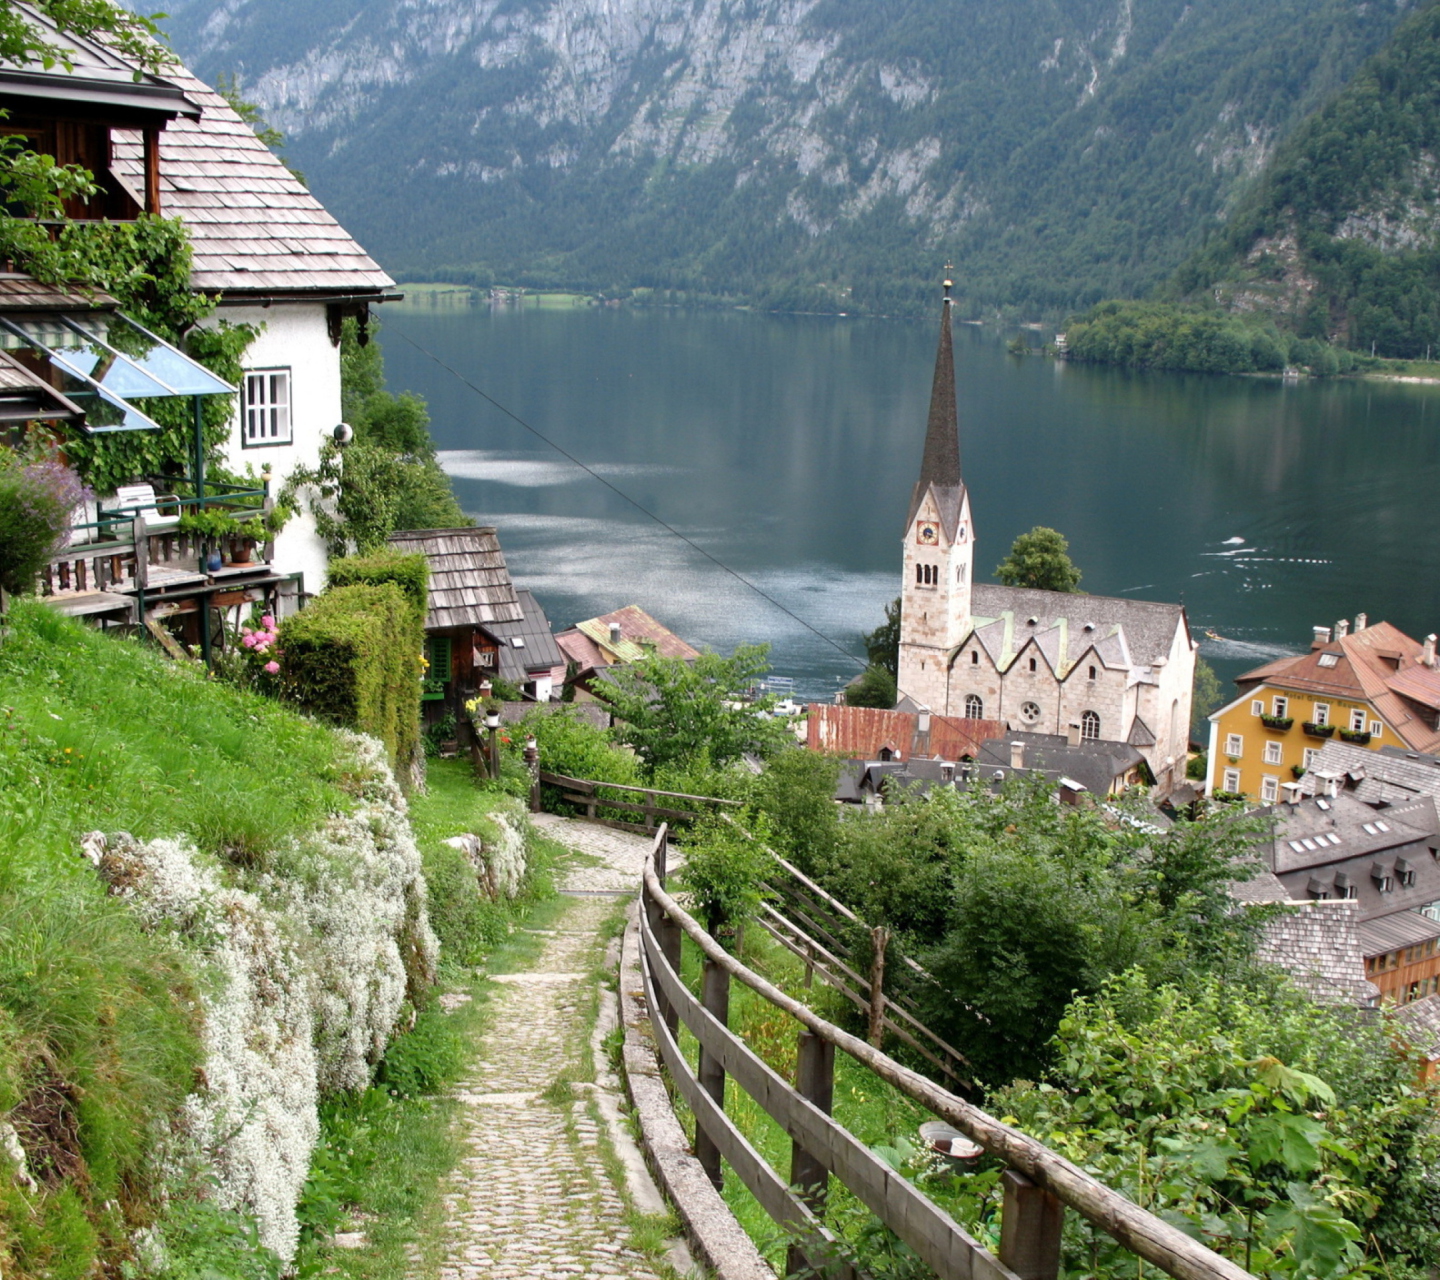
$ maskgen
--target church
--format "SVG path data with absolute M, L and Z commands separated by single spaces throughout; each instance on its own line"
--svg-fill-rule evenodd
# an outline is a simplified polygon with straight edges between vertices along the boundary
M 1182 606 L 1082 594 L 1009 587 L 974 581 L 975 532 L 970 497 L 962 476 L 951 320 L 950 283 L 947 279 L 923 460 L 911 501 L 905 534 L 898 680 L 899 708 L 1004 723 L 1009 730 L 1063 735 L 1072 741 L 1116 741 L 1133 745 L 1147 761 L 1162 796 L 1184 782 L 1196 648 Z

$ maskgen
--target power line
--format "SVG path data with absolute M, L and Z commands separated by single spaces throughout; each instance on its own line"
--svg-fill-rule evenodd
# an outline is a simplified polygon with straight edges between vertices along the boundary
M 867 665 L 837 642 L 776 599 L 751 580 L 652 511 L 474 383 L 438 356 L 400 330 L 399 336 L 491 405 L 630 505 L 804 628 L 850 661 L 862 667 Z

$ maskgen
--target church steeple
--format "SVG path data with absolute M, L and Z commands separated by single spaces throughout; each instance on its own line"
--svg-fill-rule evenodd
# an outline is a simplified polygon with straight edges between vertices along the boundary
M 963 504 L 964 488 L 961 472 L 951 318 L 951 279 L 945 279 L 939 340 L 934 371 L 926 437 L 920 473 L 913 492 L 906 527 L 913 523 L 927 492 L 933 488 L 942 523 L 948 540 L 953 540 Z

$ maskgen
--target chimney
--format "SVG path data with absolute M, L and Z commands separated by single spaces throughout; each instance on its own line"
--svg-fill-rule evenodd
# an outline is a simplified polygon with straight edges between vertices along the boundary
M 1338 640 L 1345 638 L 1349 633 L 1349 621 L 1345 619 L 1341 619 L 1336 623 L 1335 630 L 1335 639 Z
M 928 707 L 922 707 L 918 708 L 917 719 L 917 732 L 921 734 L 928 734 L 930 730 L 931 718 L 931 713 Z
M 1079 747 L 1081 740 L 1081 732 L 1079 724 L 1071 723 L 1066 726 L 1066 731 L 1067 745 L 1071 747 Z
M 1017 770 L 1025 768 L 1024 763 L 1025 744 L 1019 741 L 1010 743 L 1010 767 Z
M 1434 669 L 1437 664 L 1437 636 L 1434 632 L 1426 636 L 1421 661 L 1427 667 Z
M 621 640 L 621 625 L 617 622 L 611 622 L 609 625 L 609 639 L 612 646 L 618 645 Z
M 1331 637 L 1331 631 L 1329 627 L 1323 626 L 1314 626 L 1313 631 L 1312 650 L 1319 649 L 1330 643 Z
M 1357 634 L 1365 630 L 1368 624 L 1368 615 L 1364 612 L 1358 612 L 1355 618 L 1354 629 Z
M 955 769 L 955 763 L 941 760 L 940 767 L 940 778 L 943 783 L 950 783 L 954 781 Z

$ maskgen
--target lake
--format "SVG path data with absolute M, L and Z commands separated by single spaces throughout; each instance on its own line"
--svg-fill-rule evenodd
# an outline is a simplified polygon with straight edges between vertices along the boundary
M 688 640 L 727 652 L 740 642 L 769 641 L 774 668 L 807 697 L 826 699 L 857 670 L 860 633 L 879 624 L 884 603 L 898 594 L 902 531 L 924 434 L 939 315 L 931 322 L 634 308 L 443 306 L 419 301 L 381 309 L 389 386 L 426 397 L 438 450 L 467 513 L 497 528 L 513 577 L 536 592 L 556 628 L 635 602 Z M 1440 551 L 1426 514 L 1440 487 L 1440 387 L 1352 381 L 1285 383 L 1271 379 L 1128 372 L 1009 355 L 997 331 L 957 324 L 955 342 L 963 467 L 973 506 L 979 578 L 1002 559 L 1016 535 L 1040 523 L 1064 532 L 1088 592 L 1185 603 L 1203 653 L 1225 680 L 1276 655 L 1308 646 L 1312 626 L 1366 612 L 1419 637 L 1440 628 Z M 462 377 L 595 471 L 593 478 L 464 384 Z M 693 542 L 693 547 L 628 502 L 622 493 Z

